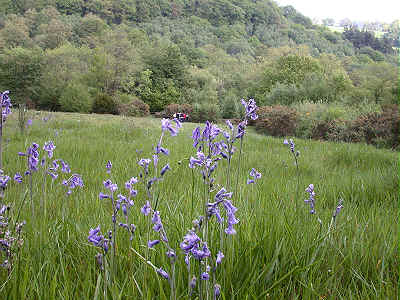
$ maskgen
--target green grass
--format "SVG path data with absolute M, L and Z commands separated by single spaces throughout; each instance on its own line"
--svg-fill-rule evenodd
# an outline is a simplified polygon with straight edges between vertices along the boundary
M 234 171 L 233 190 L 239 191 L 232 197 L 240 223 L 236 226 L 237 234 L 226 240 L 223 263 L 218 268 L 216 277 L 222 288 L 222 299 L 397 299 L 398 293 L 399 263 L 397 214 L 398 210 L 398 153 L 360 144 L 330 143 L 295 139 L 296 149 L 300 151 L 298 180 L 293 158 L 283 140 L 259 135 L 250 128 L 244 142 L 242 165 L 238 187 Z M 63 159 L 69 163 L 73 173 L 81 173 L 85 186 L 67 197 L 60 178 L 53 184 L 47 178 L 46 197 L 42 194 L 41 177 L 35 174 L 34 198 L 36 210 L 32 219 L 29 198 L 21 211 L 21 218 L 27 221 L 19 271 L 16 266 L 9 277 L 5 270 L 0 270 L 0 299 L 102 299 L 102 279 L 94 258 L 98 250 L 87 241 L 88 231 L 100 224 L 103 232 L 111 228 L 111 204 L 105 200 L 99 200 L 98 193 L 104 192 L 103 181 L 108 178 L 105 168 L 107 159 L 113 162 L 112 178 L 123 192 L 125 181 L 139 173 L 137 158 L 150 158 L 152 146 L 157 143 L 160 133 L 160 119 L 106 116 L 53 113 L 49 122 L 42 122 L 43 113 L 36 113 L 32 126 L 24 136 L 17 131 L 16 112 L 5 124 L 3 163 L 5 173 L 11 175 L 25 171 L 25 161 L 15 153 L 23 151 L 34 141 L 42 145 L 52 139 L 56 146 L 54 157 Z M 165 137 L 164 144 L 171 152 L 169 157 L 162 157 L 159 162 L 161 166 L 169 161 L 172 169 L 157 186 L 160 195 L 158 208 L 170 241 L 178 254 L 176 269 L 177 299 L 188 299 L 187 290 L 188 274 L 179 245 L 187 231 L 192 226 L 191 221 L 202 213 L 203 189 L 199 173 L 195 170 L 195 187 L 192 195 L 192 170 L 188 168 L 188 158 L 195 155 L 190 136 L 193 128 L 198 124 L 185 123 L 177 137 Z M 129 241 L 129 234 L 119 229 L 116 244 L 117 265 L 114 283 L 108 287 L 108 299 L 168 299 L 170 295 L 169 283 L 159 276 L 129 248 L 145 254 L 147 241 L 147 219 L 139 212 L 146 200 L 144 190 L 141 186 L 130 215 L 137 228 L 133 241 Z M 7 189 L 3 201 L 11 205 L 14 212 L 20 206 L 26 187 L 12 182 Z M 158 245 L 151 253 L 152 262 L 170 272 L 170 265 L 165 253 L 165 246 Z M 315 186 L 317 215 L 310 215 L 304 201 L 308 197 L 304 190 L 312 182 Z M 340 197 L 344 200 L 344 208 L 337 219 L 336 225 L 327 235 L 330 219 Z M 226 162 L 221 160 L 216 172 L 216 184 L 226 185 Z M 245 184 L 252 166 L 262 173 L 262 178 L 254 187 Z M 218 232 L 210 230 L 210 246 L 214 256 L 219 249 Z M 149 238 L 155 239 L 157 235 L 153 232 Z M 209 225 L 214 228 L 214 218 Z M 141 156 L 135 150 L 143 150 Z M 234 156 L 235 167 L 238 158 Z

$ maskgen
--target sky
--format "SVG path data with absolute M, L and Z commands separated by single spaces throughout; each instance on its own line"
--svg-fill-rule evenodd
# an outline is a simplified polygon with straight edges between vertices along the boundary
M 297 10 L 304 15 L 312 19 L 317 18 L 321 19 L 328 18 L 332 18 L 336 21 L 339 21 L 345 18 L 348 18 L 353 21 L 377 21 L 389 23 L 393 22 L 395 20 L 400 19 L 400 0 L 382 0 L 378 1 L 362 0 L 293 0 L 274 0 L 280 6 L 292 5 Z

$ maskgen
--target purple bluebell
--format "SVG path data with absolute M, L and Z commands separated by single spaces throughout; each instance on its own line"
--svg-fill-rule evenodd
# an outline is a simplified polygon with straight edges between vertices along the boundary
M 70 173 L 71 171 L 71 170 L 68 164 L 63 160 L 60 159 L 58 160 L 61 164 L 61 172 L 66 173 Z
M 262 175 L 254 168 L 252 168 L 252 170 L 250 172 L 250 177 L 252 177 L 252 179 L 248 179 L 247 182 L 247 184 L 255 183 L 257 179 L 260 179 Z
M 106 171 L 109 175 L 111 173 L 112 165 L 111 161 L 107 161 L 106 166 L 106 170 L 108 171 Z
M 141 209 L 141 213 L 145 215 L 145 216 L 149 215 L 150 211 L 151 213 L 151 208 L 150 203 L 148 200 L 143 207 Z
M 2 121 L 5 122 L 6 119 L 9 114 L 11 114 L 11 110 L 12 106 L 11 101 L 9 96 L 9 92 L 8 90 L 1 93 L 0 94 L 0 105 Z
M 174 250 L 170 249 L 166 252 L 167 257 L 174 258 L 176 257 L 176 254 Z
M 197 278 L 194 276 L 193 276 L 189 284 L 190 288 L 193 290 L 195 289 L 196 285 Z
M 99 194 L 100 201 L 101 200 L 110 198 L 111 197 L 107 194 L 105 194 L 101 192 Z M 66 186 L 66 183 L 65 184 Z
M 97 227 L 93 229 L 90 229 L 88 237 L 88 241 L 97 247 L 103 247 L 104 245 L 104 240 L 105 240 L 104 236 L 100 234 L 100 226 Z
M 22 183 L 22 177 L 20 173 L 16 173 L 14 177 L 14 180 L 19 183 Z
M 160 240 L 149 240 L 147 246 L 148 244 L 148 248 L 152 248 L 156 245 L 160 243 Z
M 115 192 L 118 188 L 117 184 L 113 183 L 112 182 L 109 178 L 108 180 L 104 181 L 103 182 L 104 187 L 112 192 Z
M 161 170 L 160 175 L 163 176 L 166 172 L 166 171 L 170 170 L 170 168 L 169 164 L 166 164 Z
M 28 119 L 27 122 L 26 126 L 28 127 L 32 126 L 33 122 L 32 119 Z
M 176 136 L 178 133 L 178 129 L 181 127 L 179 122 L 179 126 L 175 121 L 176 125 L 176 128 L 173 127 L 171 121 L 168 119 L 163 118 L 161 122 L 162 125 L 161 126 L 163 132 L 168 131 L 170 132 L 171 136 Z
M 187 253 L 197 246 L 198 242 L 200 242 L 200 239 L 195 232 L 191 230 L 188 234 L 185 235 L 183 240 L 180 244 L 180 248 L 186 253 Z
M 335 211 L 333 217 L 336 218 L 336 217 L 340 212 L 343 207 L 344 207 L 343 204 L 343 199 L 340 199 Z
M 105 270 L 103 268 L 103 255 L 100 253 L 99 253 L 95 256 L 96 260 L 96 261 L 98 265 L 101 270 Z
M 198 260 L 202 260 L 207 257 L 210 257 L 211 255 L 211 253 L 208 247 L 206 242 L 203 242 L 201 248 L 198 244 L 197 246 L 191 249 L 191 252 L 196 259 Z
M 161 221 L 160 212 L 158 211 L 154 211 L 152 219 L 152 223 L 154 224 L 153 229 L 154 231 L 159 232 L 163 229 L 163 226 Z
M 67 180 L 65 180 L 61 183 L 64 185 L 68 187 L 67 195 L 69 195 L 73 192 L 71 191 L 77 187 L 84 187 L 83 181 L 80 174 L 74 174 Z
M 54 180 L 58 178 L 58 174 L 56 173 L 47 171 L 47 174 L 51 176 L 52 180 Z
M 234 130 L 234 127 L 230 121 L 231 120 L 226 120 L 226 123 L 230 130 Z
M 164 278 L 169 280 L 169 274 L 164 270 L 160 267 L 161 268 L 156 269 L 157 273 L 159 274 Z
M 157 168 L 158 162 L 159 159 L 157 154 L 154 154 L 153 157 L 153 164 L 155 168 Z
M 7 184 L 10 179 L 11 178 L 7 175 L 3 175 L 3 171 L 1 169 L 0 172 L 0 188 L 5 189 L 7 186 Z
M 312 184 L 310 184 L 306 189 L 305 191 L 309 193 L 309 199 L 303 200 L 306 202 L 304 203 L 309 203 L 310 207 L 310 213 L 313 214 L 315 213 L 315 198 L 314 185 Z
M 195 147 L 196 148 L 199 142 L 201 137 L 200 129 L 201 128 L 197 127 L 193 130 L 192 135 L 193 143 L 193 147 Z
M 217 253 L 216 264 L 217 265 L 221 264 L 223 257 L 224 259 L 224 254 L 220 251 Z
M 258 116 L 256 113 L 256 112 L 258 108 L 254 99 L 249 99 L 249 101 L 247 102 L 243 99 L 241 99 L 241 102 L 245 109 L 245 118 L 248 119 L 249 117 L 253 120 L 255 120 L 259 117 Z
M 165 155 L 169 155 L 169 150 L 165 148 L 162 147 L 160 143 L 158 143 L 155 150 L 156 154 L 160 154 L 161 153 Z
M 238 125 L 237 129 L 237 133 L 235 137 L 235 138 L 239 139 L 243 138 L 247 124 L 247 120 L 245 120 L 241 122 Z
M 214 287 L 214 299 L 217 299 L 220 295 L 221 291 L 219 290 L 221 290 L 221 286 L 219 284 L 215 284 Z
M 52 141 L 47 141 L 49 142 L 46 142 L 43 148 L 47 153 L 48 154 L 48 158 L 51 159 L 53 156 L 53 152 L 56 147 Z
M 146 175 L 148 174 L 148 168 L 151 161 L 151 159 L 143 159 L 143 158 L 139 160 L 138 164 L 143 167 L 144 170 Z
M 295 153 L 295 144 L 293 140 L 291 139 L 288 141 L 286 138 L 283 143 L 286 145 L 289 145 L 290 149 L 291 152 L 294 153 Z M 299 153 L 298 155 L 296 152 L 296 156 L 299 156 L 300 152 Z
M 209 280 L 210 276 L 209 277 L 209 273 L 205 272 L 203 272 L 200 277 L 201 280 Z

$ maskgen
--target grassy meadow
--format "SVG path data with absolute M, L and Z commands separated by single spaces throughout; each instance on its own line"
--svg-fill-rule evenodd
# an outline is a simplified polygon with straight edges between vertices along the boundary
M 213 217 L 209 222 L 209 247 L 213 256 L 220 250 L 224 252 L 225 257 L 208 284 L 220 283 L 222 299 L 397 299 L 399 279 L 399 241 L 398 208 L 399 186 L 398 153 L 360 144 L 334 143 L 295 139 L 296 150 L 300 151 L 298 170 L 288 146 L 280 139 L 257 134 L 249 127 L 243 141 L 241 164 L 238 170 L 239 150 L 232 157 L 231 190 L 227 186 L 227 162 L 222 160 L 215 171 L 215 192 L 223 186 L 233 193 L 232 202 L 238 209 L 236 216 L 240 221 L 235 227 L 238 234 L 226 237 L 221 249 L 219 230 Z M 0 299 L 104 299 L 104 272 L 100 271 L 95 259 L 98 249 L 88 242 L 89 230 L 100 225 L 102 233 L 112 229 L 110 199 L 99 200 L 99 192 L 106 192 L 102 182 L 109 178 L 119 186 L 118 192 L 125 192 L 123 183 L 140 173 L 139 158 L 150 158 L 161 133 L 161 119 L 60 113 L 30 112 L 33 123 L 22 135 L 18 127 L 18 111 L 14 112 L 4 125 L 3 148 L 3 171 L 12 178 L 16 172 L 26 172 L 26 160 L 16 154 L 24 151 L 34 142 L 39 143 L 41 156 L 44 143 L 51 140 L 55 143 L 54 157 L 66 160 L 72 170 L 71 174 L 61 174 L 53 183 L 50 177 L 40 172 L 33 174 L 32 195 L 34 211 L 32 216 L 29 182 L 25 177 L 22 185 L 10 180 L 2 201 L 11 206 L 11 219 L 27 220 L 22 232 L 24 240 L 20 255 L 16 254 L 12 271 L 0 270 Z M 204 124 L 184 123 L 177 136 L 164 135 L 163 144 L 170 152 L 169 156 L 160 156 L 159 166 L 170 164 L 171 169 L 154 186 L 154 193 L 158 196 L 157 204 L 170 244 L 176 252 L 175 277 L 176 299 L 200 299 L 198 292 L 189 297 L 188 282 L 194 274 L 189 274 L 179 245 L 192 225 L 192 220 L 204 214 L 204 185 L 199 171 L 188 167 L 190 156 L 196 156 L 191 137 L 193 128 Z M 171 294 L 169 282 L 157 273 L 136 254 L 148 255 L 152 263 L 172 274 L 171 265 L 164 245 L 160 244 L 148 250 L 146 241 L 157 238 L 157 234 L 149 229 L 149 218 L 139 212 L 147 200 L 144 186 L 137 183 L 138 193 L 129 212 L 130 221 L 137 226 L 132 242 L 126 230 L 118 227 L 116 238 L 115 272 L 106 275 L 106 294 L 108 299 L 169 299 Z M 61 181 L 74 173 L 81 174 L 84 188 L 77 187 L 68 197 Z M 310 215 L 305 188 L 312 183 L 315 187 L 315 215 Z M 255 184 L 246 185 L 252 167 L 263 175 Z M 344 207 L 333 224 L 331 218 L 341 197 Z M 107 160 L 112 162 L 111 174 L 105 173 Z M 192 258 L 192 270 L 198 270 L 198 263 Z M 217 124 L 226 130 L 226 124 Z

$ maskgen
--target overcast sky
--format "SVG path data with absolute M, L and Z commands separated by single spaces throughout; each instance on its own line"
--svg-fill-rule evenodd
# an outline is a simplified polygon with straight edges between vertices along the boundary
M 338 21 L 347 18 L 353 21 L 376 21 L 387 22 L 389 23 L 397 19 L 400 19 L 400 0 L 382 0 L 378 1 L 364 0 L 303 0 L 275 0 L 279 6 L 292 5 L 293 7 L 304 15 L 312 19 L 316 17 L 321 19 L 330 17 Z

